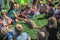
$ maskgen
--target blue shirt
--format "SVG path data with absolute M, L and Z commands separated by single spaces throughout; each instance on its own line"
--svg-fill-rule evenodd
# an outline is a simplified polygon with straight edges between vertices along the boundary
M 28 36 L 26 32 L 22 32 L 21 34 L 17 36 L 17 34 L 14 35 L 14 40 L 27 40 L 28 38 Z

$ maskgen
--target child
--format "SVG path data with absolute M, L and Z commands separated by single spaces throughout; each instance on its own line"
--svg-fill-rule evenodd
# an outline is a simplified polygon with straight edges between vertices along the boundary
M 57 11 L 55 15 L 55 16 L 57 20 L 57 26 L 59 34 L 59 35 L 58 35 L 60 39 L 60 4 L 59 3 L 57 7 Z
M 37 40 L 48 40 L 48 38 L 49 34 L 45 28 L 42 28 L 38 30 L 37 35 Z
M 33 18 L 34 17 L 40 14 L 39 10 L 40 12 L 40 9 L 38 9 L 37 4 L 37 3 L 33 5 L 32 4 L 31 10 L 33 14 Z
M 1 18 L 0 18 L 3 22 L 3 26 L 7 26 L 11 24 L 11 18 L 7 17 L 5 11 L 2 11 L 1 16 Z
M 26 15 L 25 10 L 22 10 L 21 13 L 21 17 L 27 19 L 28 17 Z
M 46 30 L 50 33 L 49 34 L 48 40 L 57 40 L 57 31 L 58 33 L 57 26 L 57 21 L 53 13 L 51 14 L 50 15 L 50 16 L 48 20 L 48 27 L 47 25 L 48 29 L 47 27 L 48 30 Z
M 27 33 L 22 31 L 23 30 L 23 26 L 19 24 L 16 24 L 15 31 L 13 38 L 15 40 L 19 40 L 17 39 L 22 40 L 30 40 L 30 38 Z
M 31 14 L 30 5 L 27 5 L 25 9 L 26 16 L 29 18 L 32 18 Z

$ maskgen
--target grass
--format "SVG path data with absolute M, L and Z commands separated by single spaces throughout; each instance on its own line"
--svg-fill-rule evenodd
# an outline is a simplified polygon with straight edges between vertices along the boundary
M 24 22 L 19 21 L 16 23 L 23 25 L 23 29 L 24 27 L 23 31 L 28 33 L 28 34 L 32 39 L 36 39 L 37 30 L 35 29 L 30 29 L 29 26 L 24 23 Z M 36 19 L 41 18 L 45 15 L 43 13 L 41 16 L 41 14 L 31 19 L 32 20 L 36 23 L 37 27 L 41 27 L 47 24 L 47 19 L 38 20 Z M 16 27 L 14 26 L 16 25 L 11 25 L 12 28 Z M 4 4 L 4 2 L 2 7 L 5 8 Z M 14 0 L 17 2 L 19 1 Z M 44 2 L 45 4 L 45 1 Z M 6 8 L 6 10 L 7 10 L 7 9 Z
M 28 34 L 32 39 L 36 39 L 37 30 L 35 29 L 30 29 L 28 25 L 26 24 L 25 23 L 25 22 L 18 21 L 17 24 L 19 24 L 23 25 L 23 29 L 24 27 L 23 31 L 28 33 Z M 39 15 L 31 19 L 32 20 L 36 23 L 37 27 L 41 27 L 47 24 L 47 19 L 39 20 L 36 19 L 44 17 L 42 16 L 44 15 Z M 16 25 L 11 25 L 13 27 Z

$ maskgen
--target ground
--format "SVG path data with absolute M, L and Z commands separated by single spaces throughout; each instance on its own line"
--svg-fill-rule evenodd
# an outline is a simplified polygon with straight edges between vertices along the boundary
M 32 39 L 36 39 L 37 30 L 35 29 L 30 29 L 29 26 L 24 23 L 24 22 L 19 21 L 16 23 L 22 24 L 24 29 L 23 30 L 23 31 L 28 33 L 28 34 Z M 47 19 L 38 20 L 36 19 L 41 18 L 45 15 L 43 14 L 41 14 L 31 19 L 32 20 L 36 23 L 37 27 L 41 27 L 47 24 Z M 15 25 L 11 25 L 11 26 L 13 29 Z M 4 4 L 3 3 L 3 8 L 5 8 Z M 8 10 L 7 8 L 6 10 Z M 19 1 L 17 1 L 17 2 L 18 2 Z M 44 2 L 45 4 L 45 1 Z M 9 2 L 8 1 L 8 3 L 9 3 Z M 15 1 L 16 1 L 16 0 L 15 0 Z

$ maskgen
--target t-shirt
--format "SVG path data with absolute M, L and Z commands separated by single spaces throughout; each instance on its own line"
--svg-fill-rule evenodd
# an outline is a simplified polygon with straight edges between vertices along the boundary
M 17 34 L 15 34 L 13 38 L 15 39 L 13 40 L 27 40 L 28 38 L 28 36 L 26 32 L 22 32 L 21 34 L 17 36 Z
M 14 12 L 15 14 L 16 10 L 10 10 L 7 15 L 8 17 L 13 18 L 14 18 Z
M 6 25 L 8 21 L 9 17 L 6 16 L 4 20 L 3 21 L 3 25 Z
M 3 25 L 6 25 L 9 17 L 6 16 L 4 20 L 2 20 L 1 16 L 0 19 L 1 20 L 3 21 Z
M 19 9 L 15 11 L 19 12 L 18 13 L 18 17 L 20 14 L 21 10 Z

